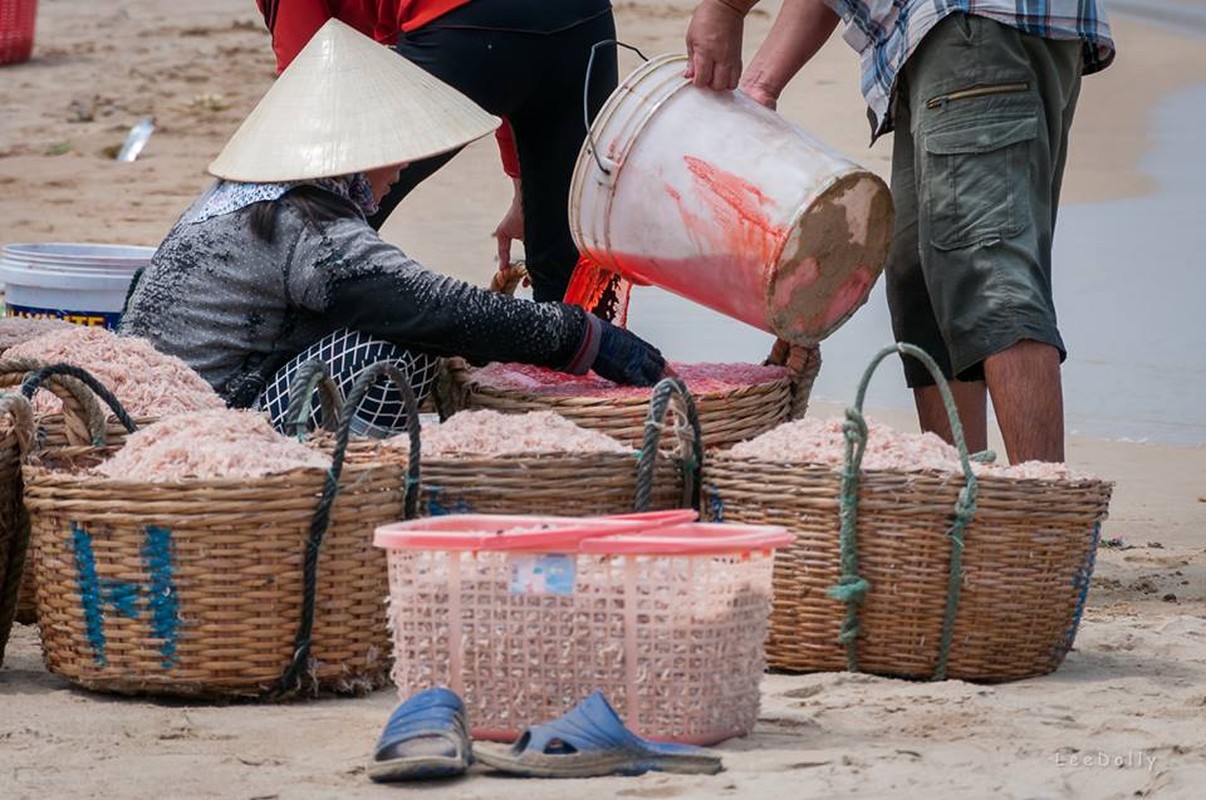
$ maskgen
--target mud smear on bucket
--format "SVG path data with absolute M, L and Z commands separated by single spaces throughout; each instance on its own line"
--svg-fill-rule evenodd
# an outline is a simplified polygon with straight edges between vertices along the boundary
M 848 319 L 866 300 L 883 267 L 890 242 L 895 215 L 889 194 L 879 191 L 861 175 L 848 175 L 828 188 L 803 213 L 778 259 L 779 267 L 768 288 L 772 313 L 772 324 L 781 337 L 803 344 L 821 340 Z

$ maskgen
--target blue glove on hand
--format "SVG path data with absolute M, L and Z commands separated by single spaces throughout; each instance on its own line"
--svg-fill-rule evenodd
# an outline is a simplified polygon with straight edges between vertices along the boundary
M 651 386 L 664 376 L 667 363 L 659 350 L 631 332 L 602 320 L 602 328 L 598 352 L 591 367 L 600 376 L 616 383 L 637 386 Z

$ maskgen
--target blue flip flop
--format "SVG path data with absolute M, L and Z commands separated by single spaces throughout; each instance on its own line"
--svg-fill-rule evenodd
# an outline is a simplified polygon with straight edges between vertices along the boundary
M 722 769 L 720 758 L 694 746 L 648 741 L 628 730 L 601 692 L 595 691 L 577 706 L 555 721 L 527 728 L 510 748 L 494 748 L 477 743 L 474 747 L 475 760 L 497 771 L 528 777 L 592 777 L 610 775 L 638 775 L 651 771 L 697 774 L 715 774 Z
M 369 777 L 375 782 L 386 782 L 448 777 L 464 774 L 471 762 L 471 753 L 465 709 L 462 700 L 451 690 L 444 688 L 431 688 L 411 696 L 392 712 L 378 741 L 367 769 Z

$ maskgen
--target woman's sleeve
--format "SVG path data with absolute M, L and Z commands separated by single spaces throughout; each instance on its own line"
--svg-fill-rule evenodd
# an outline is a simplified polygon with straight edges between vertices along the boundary
M 257 0 L 272 38 L 272 45 L 277 61 L 277 75 L 283 71 L 319 29 L 331 16 L 327 3 L 322 0 Z
M 521 177 L 519 161 L 512 128 L 508 120 L 503 117 L 501 126 L 496 131 L 496 138 L 504 171 L 510 178 L 517 178 Z
M 329 223 L 306 224 L 290 265 L 289 288 L 291 302 L 334 319 L 341 326 L 356 329 L 401 345 L 437 355 L 460 355 L 475 363 L 510 361 L 538 365 L 575 373 L 587 371 L 598 348 L 598 333 L 587 314 L 577 307 L 558 303 L 536 303 L 503 295 L 428 270 L 379 237 L 363 220 L 358 217 Z

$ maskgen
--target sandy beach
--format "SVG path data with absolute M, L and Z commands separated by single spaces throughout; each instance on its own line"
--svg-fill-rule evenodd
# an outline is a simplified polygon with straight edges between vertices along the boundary
M 397 697 L 387 689 L 362 698 L 333 698 L 280 705 L 214 705 L 113 697 L 77 690 L 42 667 L 36 628 L 16 625 L 0 673 L 0 798 L 385 798 L 415 791 L 457 798 L 751 797 L 904 798 L 1201 798 L 1206 769 L 1206 442 L 1178 446 L 1071 437 L 1068 460 L 1077 468 L 1115 481 L 1116 489 L 1077 646 L 1056 674 L 1003 685 L 907 682 L 856 674 L 766 675 L 759 723 L 752 735 L 720 745 L 726 771 L 712 777 L 660 775 L 561 782 L 503 779 L 474 770 L 466 779 L 416 788 L 373 785 L 364 774 L 364 762 Z M 41 0 L 34 60 L 0 69 L 0 242 L 96 242 L 155 245 L 209 180 L 203 169 L 272 81 L 273 61 L 266 33 L 251 0 L 183 4 L 151 0 Z M 1160 190 L 1140 162 L 1152 144 L 1151 115 L 1164 96 L 1206 80 L 1206 39 L 1159 21 L 1118 16 L 1113 21 L 1120 52 L 1116 66 L 1085 81 L 1063 195 L 1068 207 L 1138 198 Z M 484 284 L 495 248 L 490 233 L 510 198 L 492 141 L 474 144 L 400 206 L 382 234 L 432 268 Z M 891 150 L 890 138 L 868 149 L 869 130 L 857 90 L 857 59 L 836 36 L 783 96 L 780 111 L 838 149 L 886 177 Z M 650 54 L 679 51 L 692 4 L 659 0 L 619 0 L 615 9 L 620 37 Z M 152 116 L 157 127 L 141 158 L 130 164 L 112 160 L 131 125 Z M 765 33 L 778 3 L 758 7 L 746 27 L 747 57 Z M 878 416 L 911 431 L 911 416 L 887 409 Z M 836 416 L 841 406 L 819 403 L 810 414 Z

